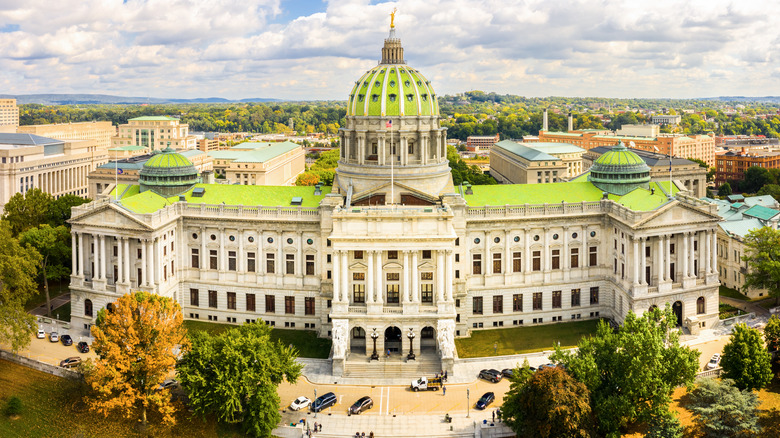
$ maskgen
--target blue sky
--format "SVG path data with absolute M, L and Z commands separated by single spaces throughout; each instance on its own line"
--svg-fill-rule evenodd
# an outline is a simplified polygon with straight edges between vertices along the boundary
M 103 93 L 129 96 L 250 98 L 269 97 L 288 99 L 346 99 L 354 80 L 377 63 L 389 25 L 389 13 L 397 7 L 396 30 L 403 43 L 407 62 L 428 77 L 440 96 L 476 89 L 530 96 L 657 97 L 704 97 L 724 95 L 779 95 L 780 61 L 780 8 L 771 0 L 655 0 L 649 3 L 630 0 L 403 0 L 390 2 L 362 0 L 122 0 L 0 0 L 0 94 L 67 93 Z

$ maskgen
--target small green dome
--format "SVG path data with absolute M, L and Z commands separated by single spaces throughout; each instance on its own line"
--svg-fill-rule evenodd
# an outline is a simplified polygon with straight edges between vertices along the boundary
M 587 179 L 602 191 L 617 195 L 624 195 L 639 187 L 649 188 L 650 176 L 650 169 L 641 157 L 626 148 L 622 142 L 595 160 Z
M 143 168 L 172 168 L 192 166 L 194 165 L 189 159 L 169 148 L 167 148 L 155 154 L 144 164 Z
M 155 154 L 145 163 L 139 173 L 139 182 L 141 191 L 151 190 L 159 195 L 167 197 L 174 196 L 185 191 L 198 182 L 198 171 L 190 160 L 169 147 Z

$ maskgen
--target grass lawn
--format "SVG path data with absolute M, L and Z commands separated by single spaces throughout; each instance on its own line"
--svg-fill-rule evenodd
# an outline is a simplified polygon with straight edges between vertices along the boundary
M 69 302 L 55 309 L 52 312 L 53 317 L 61 321 L 70 321 L 71 317 L 71 303 Z
M 292 344 L 298 349 L 300 357 L 311 358 L 320 358 L 325 359 L 329 357 L 332 343 L 330 339 L 318 338 L 316 332 L 311 330 L 300 330 L 280 329 L 274 328 L 271 335 L 274 340 L 278 339 L 285 344 Z M 213 334 L 217 334 L 229 329 L 238 327 L 237 325 L 198 321 L 186 320 L 183 325 L 190 331 L 197 330 L 204 330 Z
M 727 304 L 721 303 L 719 305 L 719 319 L 725 319 L 730 318 L 736 316 L 740 313 L 739 309 Z
M 777 306 L 777 302 L 775 298 L 773 297 L 769 297 L 771 298 L 762 298 L 759 302 L 757 299 L 756 303 L 762 307 L 768 309 L 770 309 Z
M 751 299 L 745 295 L 741 294 L 740 292 L 734 289 L 726 287 L 721 285 L 719 288 L 719 295 L 745 301 L 750 301 Z
M 50 281 L 49 283 L 50 299 L 68 292 L 69 282 L 69 277 L 68 279 L 59 281 Z M 46 297 L 42 283 L 38 287 L 38 293 L 30 298 L 25 304 L 25 309 L 29 311 L 45 303 L 46 301 Z
M 560 342 L 560 346 L 568 348 L 575 347 L 582 337 L 595 334 L 598 320 L 587 320 L 538 326 L 472 331 L 470 338 L 455 339 L 455 341 L 459 357 L 463 358 L 482 357 L 528 353 L 546 350 L 550 350 Z M 498 345 L 494 354 L 494 344 Z

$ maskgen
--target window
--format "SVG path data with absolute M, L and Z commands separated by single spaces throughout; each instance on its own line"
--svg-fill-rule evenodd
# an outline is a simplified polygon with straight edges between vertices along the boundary
M 84 315 L 87 316 L 92 317 L 93 315 L 93 305 L 91 300 L 87 299 L 86 299 L 84 303 Z
M 597 255 L 597 247 L 589 247 L 589 266 L 597 266 L 598 262 Z
M 387 273 L 386 276 L 387 281 L 399 281 L 400 277 L 400 273 L 396 273 Z
M 236 310 L 236 293 L 234 292 L 227 292 L 227 308 L 230 310 Z
M 555 309 L 560 309 L 562 306 L 562 291 L 553 291 L 552 296 L 552 307 Z
M 571 292 L 571 306 L 574 307 L 580 306 L 580 289 L 572 289 Z
M 213 270 L 217 270 L 218 268 L 218 261 L 217 250 L 210 250 L 209 255 L 210 253 L 210 269 Z
M 266 273 L 271 274 L 275 273 L 275 255 L 272 253 L 267 253 L 266 256 Z
M 541 269 L 541 252 L 539 251 L 533 251 L 532 254 L 532 270 L 535 271 L 540 271 Z
M 199 290 L 197 289 L 190 289 L 190 305 L 193 306 L 198 307 L 199 305 Z
M 495 314 L 499 314 L 503 313 L 503 296 L 501 295 L 495 295 L 497 296 L 493 296 L 493 313 Z
M 256 305 L 255 294 L 246 294 L 246 310 L 254 312 L 256 309 Z
M 433 272 L 422 272 L 421 275 L 421 280 L 425 281 L 429 281 L 433 280 Z
M 356 281 L 364 281 L 365 279 L 365 273 L 363 272 L 357 272 L 353 273 L 353 280 Z
M 305 275 L 315 275 L 314 262 L 314 255 L 306 255 Z
M 595 305 L 599 304 L 599 287 L 591 287 L 590 290 L 590 303 L 591 305 Z
M 285 296 L 285 314 L 295 314 L 295 297 L 293 296 Z
M 523 310 L 523 305 L 522 301 L 523 295 L 521 294 L 514 294 L 513 297 L 513 311 L 516 312 L 522 312 Z
M 315 313 L 315 298 L 313 297 L 306 297 L 305 300 L 305 315 L 314 315 Z
M 560 250 L 558 249 L 553 249 L 552 252 L 552 269 L 560 269 Z
M 670 254 L 675 254 L 675 245 L 674 243 L 670 243 Z
M 572 248 L 570 252 L 570 268 L 578 268 L 579 266 L 579 249 L 577 248 Z
M 199 251 L 197 248 L 193 248 L 192 250 L 191 248 L 191 267 L 194 268 L 200 268 L 199 257 Z
M 473 254 L 472 259 L 472 274 L 477 275 L 481 275 L 482 268 L 481 261 L 481 254 Z
M 265 311 L 268 313 L 275 313 L 275 296 L 271 295 L 266 295 L 265 298 Z
M 501 273 L 502 264 L 501 261 L 501 253 L 494 253 L 493 256 L 493 273 Z
M 292 275 L 295 274 L 295 255 L 293 254 L 286 254 L 285 256 L 286 264 L 285 269 L 286 267 L 286 274 Z
M 394 250 L 387 252 L 387 259 L 390 260 L 397 260 L 398 258 L 398 251 Z
M 247 272 L 255 272 L 255 265 L 256 259 L 255 252 L 248 252 L 247 255 Z
M 704 297 L 699 297 L 697 300 L 697 314 L 704 314 L 705 312 L 705 301 Z
M 236 271 L 236 252 L 234 251 L 228 251 L 228 270 L 231 271 Z
M 365 285 L 357 283 L 353 285 L 353 303 L 360 304 L 365 303 Z
M 645 257 L 650 257 L 650 252 L 651 250 L 650 246 L 645 246 Z
M 520 252 L 513 252 L 512 257 L 512 272 L 521 272 L 522 261 L 521 254 Z
M 399 284 L 394 283 L 392 284 L 387 284 L 386 289 L 387 287 L 387 304 L 395 304 L 399 303 Z
M 431 254 L 432 254 L 431 250 L 423 250 L 422 253 L 422 258 L 425 259 L 431 259 Z
M 483 297 L 473 297 L 473 314 L 483 314 Z
M 537 292 L 533 293 L 533 310 L 542 310 L 542 293 L 540 292 Z
M 211 290 L 208 291 L 209 303 L 209 307 L 212 308 L 217 308 L 217 291 Z
M 363 251 L 361 250 L 355 250 L 354 253 L 354 259 L 357 260 L 362 260 L 364 256 L 363 255 Z
M 433 303 L 433 284 L 429 283 L 421 284 L 421 303 Z

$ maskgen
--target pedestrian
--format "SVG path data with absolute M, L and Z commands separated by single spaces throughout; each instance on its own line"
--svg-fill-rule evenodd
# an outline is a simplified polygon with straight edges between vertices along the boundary
M 445 369 L 444 374 L 444 380 L 447 381 L 448 377 L 448 373 Z
M 492 422 L 495 422 L 495 409 L 492 413 Z
M 316 432 L 318 429 L 318 424 L 316 421 L 314 424 L 314 431 Z
M 497 352 L 497 342 L 494 342 L 494 354 L 498 353 Z
M 374 438 L 374 434 L 372 430 L 369 435 L 369 438 Z
M 365 432 L 362 432 L 361 434 L 361 438 L 365 438 L 366 434 L 365 436 Z
M 320 422 L 319 429 L 320 433 L 322 430 L 322 425 Z
M 389 358 L 391 353 L 389 348 L 388 350 L 387 348 L 387 358 Z
M 443 385 L 442 388 L 443 392 L 443 396 L 446 396 L 446 386 Z

